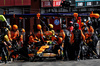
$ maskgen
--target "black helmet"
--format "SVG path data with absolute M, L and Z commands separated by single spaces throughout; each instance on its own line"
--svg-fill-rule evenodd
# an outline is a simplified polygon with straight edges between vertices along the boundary
M 85 27 L 83 31 L 84 32 L 88 32 L 88 29 Z
M 91 26 L 92 24 L 92 22 L 90 20 L 88 23 L 88 26 Z
M 79 29 L 79 24 L 77 23 L 74 24 L 74 28 L 75 30 Z
M 5 28 L 1 28 L 1 30 L 2 34 L 7 35 L 8 34 L 8 30 Z
M 66 24 L 63 24 L 62 27 L 62 29 L 66 29 L 67 28 Z

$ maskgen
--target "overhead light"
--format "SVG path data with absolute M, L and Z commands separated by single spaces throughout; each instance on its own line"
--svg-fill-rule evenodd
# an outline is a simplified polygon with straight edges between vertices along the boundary
M 83 6 L 83 2 L 79 2 L 78 5 L 79 6 Z
M 68 2 L 71 3 L 71 1 Z
M 97 5 L 100 3 L 97 1 L 96 4 Z
M 88 20 L 84 19 L 85 22 Z
M 87 6 L 93 5 L 92 4 L 92 2 L 87 2 Z

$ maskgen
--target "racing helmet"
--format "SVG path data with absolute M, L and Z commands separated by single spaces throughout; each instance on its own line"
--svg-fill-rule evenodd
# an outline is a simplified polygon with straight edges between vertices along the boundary
M 79 29 L 79 24 L 77 23 L 74 24 L 74 28 L 75 30 Z
M 13 30 L 17 30 L 18 28 L 18 26 L 17 25 L 13 25 Z
M 88 23 L 88 26 L 91 26 L 92 24 L 92 22 L 90 20 Z
M 88 32 L 88 29 L 85 27 L 83 30 L 83 32 Z
M 38 31 L 39 30 L 42 28 L 40 24 L 38 24 L 37 27 Z
M 49 28 L 53 29 L 53 25 L 51 24 L 49 24 Z
M 22 28 L 22 32 L 25 32 L 25 30 L 26 29 Z
M 70 21 L 69 24 L 71 27 L 73 25 L 73 21 Z

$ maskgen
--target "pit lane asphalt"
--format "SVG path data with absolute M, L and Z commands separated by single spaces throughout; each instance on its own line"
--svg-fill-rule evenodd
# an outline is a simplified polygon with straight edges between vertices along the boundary
M 38 62 L 40 61 L 34 62 L 28 62 L 20 61 L 16 61 L 11 63 L 3 64 L 0 63 L 0 66 L 100 66 L 100 59 L 87 59 L 87 60 L 73 61 L 63 61 L 49 60 L 44 61 Z

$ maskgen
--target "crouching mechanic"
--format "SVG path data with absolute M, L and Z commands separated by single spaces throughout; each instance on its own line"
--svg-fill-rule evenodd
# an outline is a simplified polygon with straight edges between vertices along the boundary
M 41 40 L 36 37 L 38 36 L 40 39 L 40 34 L 39 34 L 36 36 L 33 32 L 32 34 L 28 35 L 28 36 L 25 41 L 23 45 L 23 46 L 19 51 L 20 54 L 26 58 L 22 58 L 27 61 L 28 59 L 29 61 L 29 55 L 28 55 L 30 52 L 30 50 L 35 49 L 35 44 L 36 46 L 38 42 L 40 45 L 39 41 Z
M 7 62 L 8 58 L 8 51 L 6 47 L 7 46 L 11 46 L 12 45 L 10 41 L 9 40 L 8 36 L 7 35 L 8 32 L 6 28 L 1 28 L 0 33 L 0 59 L 1 61 L 3 57 L 5 61 L 6 60 Z M 2 54 L 4 55 L 1 55 Z M 1 56 L 2 56 L 2 57 L 1 58 Z M 4 58 L 4 56 L 5 56 L 5 57 Z
M 36 34 L 35 33 L 36 36 L 39 40 L 39 42 L 40 40 L 43 45 L 44 43 L 43 34 L 42 27 L 39 23 L 37 26 L 37 30 L 38 30 Z
M 29 37 L 29 41 L 28 42 L 30 46 L 33 44 L 39 43 L 40 42 L 38 38 L 36 37 L 34 33 L 32 33 Z M 34 47 L 35 47 L 35 46 L 34 45 Z
M 74 24 L 74 29 L 72 33 L 70 34 L 72 34 L 71 39 L 71 43 L 73 46 L 74 53 L 75 57 L 75 60 L 77 60 L 81 57 L 80 56 L 79 53 L 80 55 L 80 50 L 82 49 L 80 49 L 82 44 L 83 44 L 82 40 L 86 41 L 85 40 L 85 37 L 82 31 L 80 30 L 79 29 L 79 24 L 77 23 Z

